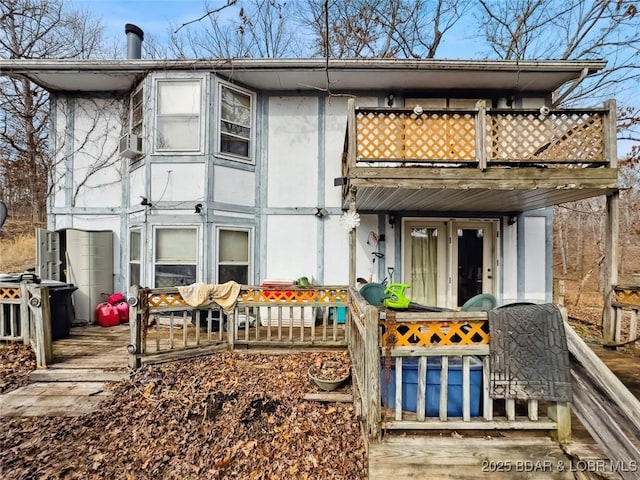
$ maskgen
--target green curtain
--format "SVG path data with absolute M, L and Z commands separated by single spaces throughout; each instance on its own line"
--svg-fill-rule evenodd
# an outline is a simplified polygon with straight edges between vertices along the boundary
M 434 228 L 414 228 L 411 232 L 411 286 L 410 297 L 414 302 L 426 305 L 437 306 L 437 230 Z

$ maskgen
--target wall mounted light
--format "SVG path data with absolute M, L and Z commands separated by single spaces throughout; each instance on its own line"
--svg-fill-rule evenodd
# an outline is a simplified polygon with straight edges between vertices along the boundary
M 419 115 L 423 113 L 423 110 L 421 106 L 419 105 L 417 105 L 413 108 L 413 112 L 415 115 Z
M 197 203 L 194 208 L 195 210 L 195 214 L 200 214 L 202 211 L 203 206 L 202 203 Z
M 324 208 L 318 207 L 316 207 L 316 211 L 314 214 L 316 217 L 321 218 L 322 218 L 328 215 L 328 211 Z
M 142 197 L 141 195 L 141 200 L 140 205 L 151 207 L 152 207 L 152 203 L 145 197 Z
M 386 98 L 386 102 L 388 107 L 393 107 L 394 105 L 394 95 L 391 93 L 390 92 Z

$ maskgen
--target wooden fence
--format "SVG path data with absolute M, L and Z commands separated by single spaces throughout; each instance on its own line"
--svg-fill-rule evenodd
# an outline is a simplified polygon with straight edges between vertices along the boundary
M 493 400 L 489 394 L 489 336 L 486 332 L 487 314 L 483 312 L 392 312 L 370 306 L 354 289 L 350 291 L 349 348 L 353 364 L 354 398 L 363 423 L 363 429 L 371 440 L 379 438 L 383 430 L 489 430 L 553 430 L 559 438 L 567 438 L 570 434 L 569 406 L 564 403 L 510 400 Z
M 234 311 L 225 313 L 214 303 L 207 307 L 195 308 L 186 303 L 176 288 L 139 289 L 135 287 L 130 291 L 129 302 L 132 307 L 130 318 L 131 342 L 128 348 L 132 356 L 130 366 L 135 369 L 143 363 L 188 357 L 229 348 L 268 347 L 346 347 L 347 341 L 345 324 L 347 316 L 348 292 L 346 287 L 337 286 L 276 288 L 264 286 L 242 286 Z
M 37 367 L 45 367 L 53 362 L 51 327 L 51 318 L 48 287 L 29 282 L 23 281 L 18 283 L 0 283 L 0 341 L 19 341 L 27 345 L 31 345 L 36 355 Z

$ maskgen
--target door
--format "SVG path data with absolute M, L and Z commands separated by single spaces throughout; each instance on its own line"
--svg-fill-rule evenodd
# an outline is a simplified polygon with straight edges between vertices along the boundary
M 495 294 L 496 286 L 496 243 L 497 221 L 467 221 L 451 220 L 447 221 L 411 220 L 404 223 L 403 264 L 403 282 L 409 284 L 408 296 L 415 302 L 425 305 L 454 308 L 462 306 L 465 302 L 476 295 L 483 293 Z
M 404 246 L 405 256 L 403 272 L 405 272 L 403 281 L 411 286 L 406 295 L 414 302 L 429 306 L 446 305 L 447 301 L 446 274 L 446 261 L 447 239 L 445 222 L 429 222 L 418 221 L 405 223 L 405 239 Z
M 36 274 L 42 279 L 57 280 L 61 280 L 60 275 L 61 256 L 60 241 L 60 236 L 59 232 L 51 231 L 37 227 L 36 232 Z
M 455 239 L 452 243 L 453 249 L 452 255 L 454 263 L 452 282 L 453 305 L 459 307 L 472 297 L 483 293 L 494 294 L 495 261 L 494 256 L 494 225 L 490 222 L 453 222 L 452 234 Z

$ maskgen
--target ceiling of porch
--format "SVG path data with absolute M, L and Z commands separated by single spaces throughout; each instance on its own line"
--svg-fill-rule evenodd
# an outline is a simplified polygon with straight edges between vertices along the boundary
M 532 210 L 607 194 L 614 192 L 616 188 L 583 188 L 577 189 L 555 188 L 514 189 L 506 190 L 470 188 L 466 189 L 422 188 L 406 188 L 375 186 L 373 187 L 359 186 L 356 195 L 357 211 L 419 211 L 442 212 L 475 212 L 514 213 Z M 349 200 L 345 199 L 344 208 L 348 208 Z

